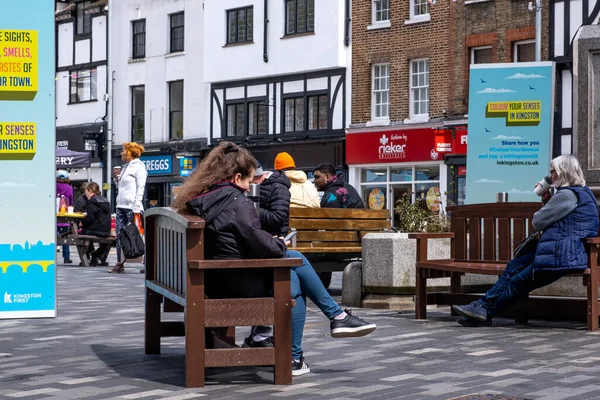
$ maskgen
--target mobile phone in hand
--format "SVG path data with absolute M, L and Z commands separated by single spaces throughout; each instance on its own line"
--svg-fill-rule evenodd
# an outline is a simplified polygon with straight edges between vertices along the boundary
M 284 239 L 285 243 L 286 242 L 290 240 L 296 235 L 297 231 L 293 230 L 295 231 L 291 231 Z

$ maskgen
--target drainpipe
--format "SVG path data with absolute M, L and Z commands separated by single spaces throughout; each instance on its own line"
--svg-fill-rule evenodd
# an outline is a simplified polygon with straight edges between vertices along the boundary
M 268 22 L 269 24 L 268 15 L 268 0 L 264 0 L 264 27 L 263 48 L 263 60 L 266 64 L 269 61 L 267 49 Z

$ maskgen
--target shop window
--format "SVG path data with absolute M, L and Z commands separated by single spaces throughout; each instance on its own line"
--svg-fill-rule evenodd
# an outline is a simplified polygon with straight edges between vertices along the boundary
M 410 101 L 411 107 L 410 114 L 412 119 L 418 120 L 422 119 L 427 120 L 429 115 L 429 59 L 422 59 L 420 60 L 412 60 L 410 63 L 411 68 L 410 83 Z
M 70 73 L 70 103 L 76 103 L 95 100 L 97 99 L 97 69 L 86 69 L 84 70 L 74 71 Z
M 394 209 L 396 202 L 404 196 L 409 196 L 412 203 L 417 202 L 425 209 L 435 213 L 440 212 L 441 201 L 440 186 L 440 164 L 429 165 L 395 166 L 375 169 L 365 168 L 360 170 L 360 189 L 365 203 L 371 208 L 379 207 L 383 204 L 385 209 L 390 209 L 390 216 L 395 217 Z
M 513 59 L 514 62 L 535 62 L 535 40 L 526 40 L 524 41 L 515 42 L 513 46 L 514 50 Z
M 169 82 L 169 111 L 170 133 L 170 139 L 183 139 L 183 123 L 184 101 L 184 91 L 183 80 Z
M 470 60 L 472 65 L 473 64 L 492 63 L 492 46 L 487 46 L 483 47 L 479 47 L 471 48 Z
M 184 43 L 185 29 L 184 25 L 185 21 L 184 12 L 180 12 L 175 14 L 170 15 L 170 53 L 184 51 Z

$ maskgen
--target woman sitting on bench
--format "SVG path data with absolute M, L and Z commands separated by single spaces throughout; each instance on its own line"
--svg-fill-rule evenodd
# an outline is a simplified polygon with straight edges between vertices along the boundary
M 247 150 L 229 142 L 220 142 L 204 159 L 180 189 L 172 205 L 175 210 L 191 212 L 205 219 L 205 259 L 216 259 L 276 258 L 280 257 L 301 258 L 304 264 L 291 268 L 291 297 L 296 300 L 296 306 L 292 308 L 292 375 L 297 376 L 310 372 L 309 366 L 304 362 L 301 345 L 306 315 L 306 295 L 310 298 L 331 321 L 331 337 L 361 337 L 376 330 L 375 324 L 370 324 L 344 311 L 331 297 L 310 264 L 300 252 L 288 250 L 283 237 L 274 236 L 261 229 L 260 221 L 252 201 L 244 195 L 253 179 L 257 164 L 255 159 Z M 207 296 L 212 298 L 249 297 L 264 297 L 272 294 L 273 276 L 270 270 L 240 269 L 236 270 L 210 270 L 205 273 Z
M 87 199 L 84 210 L 86 215 L 82 222 L 84 235 L 90 235 L 105 238 L 110 236 L 111 224 L 111 217 L 110 202 L 104 197 L 100 193 L 99 185 L 94 182 L 89 182 L 85 188 L 85 195 Z M 98 249 L 94 250 L 94 244 L 90 243 L 88 250 L 88 255 L 91 260 L 90 264 L 94 266 L 99 265 L 107 265 L 106 258 L 110 249 L 110 244 L 103 243 L 99 245 Z
M 543 207 L 533 215 L 532 224 L 536 230 L 542 232 L 536 251 L 521 256 L 510 261 L 494 286 L 480 299 L 464 306 L 454 305 L 452 309 L 462 316 L 457 322 L 464 326 L 491 325 L 493 317 L 535 289 L 551 284 L 567 274 L 584 272 L 588 265 L 587 255 L 583 239 L 597 236 L 599 226 L 598 207 L 595 197 L 587 186 L 578 160 L 572 155 L 563 155 L 552 160 L 550 166 L 551 186 L 557 190 L 552 197 L 550 189 L 542 194 Z

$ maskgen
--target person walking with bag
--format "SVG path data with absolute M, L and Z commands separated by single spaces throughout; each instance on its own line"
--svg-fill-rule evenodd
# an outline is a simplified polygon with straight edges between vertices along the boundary
M 462 316 L 457 322 L 461 325 L 471 327 L 483 325 L 491 326 L 493 317 L 535 289 L 551 284 L 569 273 L 580 273 L 587 268 L 588 261 L 583 239 L 597 236 L 599 225 L 598 206 L 594 195 L 586 183 L 579 162 L 574 155 L 562 155 L 552 160 L 550 166 L 551 186 L 557 190 L 553 197 L 549 190 L 541 193 L 543 207 L 534 214 L 532 222 L 534 228 L 541 233 L 538 244 L 529 251 L 521 251 L 521 255 L 510 261 L 496 283 L 482 298 L 467 305 L 453 305 L 452 309 Z
M 140 218 L 143 211 L 143 206 L 142 202 L 144 194 L 147 176 L 147 172 L 144 164 L 139 158 L 144 151 L 144 147 L 134 142 L 128 142 L 123 144 L 123 148 L 121 152 L 122 159 L 125 163 L 122 168 L 119 174 L 115 168 L 114 173 L 114 177 L 117 183 L 117 188 L 118 192 L 116 202 L 116 233 L 117 255 L 117 262 L 114 267 L 109 270 L 109 273 L 124 273 L 124 262 L 121 261 L 121 249 L 120 234 L 122 229 L 129 223 L 133 223 L 136 215 Z

